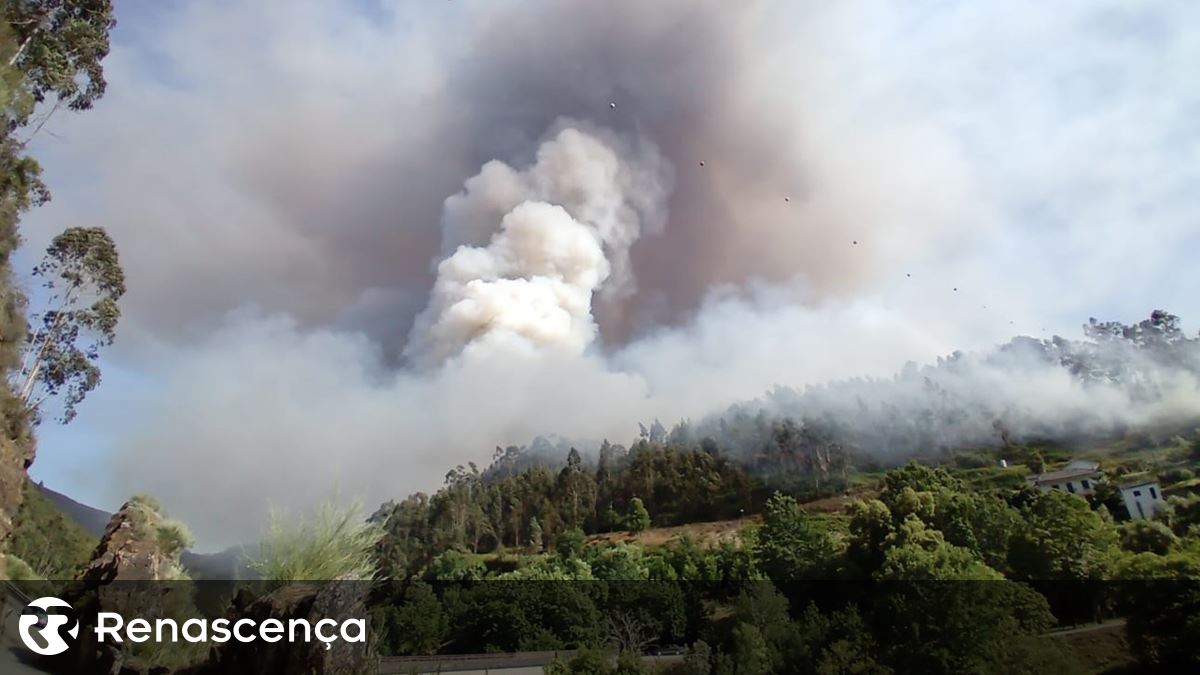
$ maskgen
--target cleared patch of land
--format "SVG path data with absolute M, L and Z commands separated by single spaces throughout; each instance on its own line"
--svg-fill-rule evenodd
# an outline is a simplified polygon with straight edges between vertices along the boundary
M 608 544 L 623 543 L 635 543 L 647 548 L 660 547 L 687 536 L 691 538 L 696 544 L 703 547 L 716 546 L 724 542 L 735 543 L 739 542 L 739 531 L 751 525 L 759 524 L 762 520 L 758 515 L 737 519 L 707 522 L 693 523 L 670 527 L 652 528 L 636 533 L 622 531 L 595 534 L 588 537 L 587 542 Z

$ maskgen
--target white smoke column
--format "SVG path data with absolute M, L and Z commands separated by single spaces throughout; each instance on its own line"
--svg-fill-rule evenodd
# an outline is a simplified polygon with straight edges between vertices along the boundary
M 491 161 L 465 183 L 464 191 L 446 200 L 443 222 L 442 256 L 428 307 L 417 320 L 404 355 L 417 364 L 430 367 L 468 350 L 481 353 L 549 348 L 568 354 L 582 354 L 598 333 L 592 313 L 592 295 L 601 290 L 609 297 L 629 295 L 634 290 L 628 250 L 644 231 L 661 229 L 672 171 L 653 145 L 645 142 L 629 144 L 610 132 L 580 130 L 581 125 L 560 121 L 556 132 L 538 148 L 534 164 L 521 172 L 500 161 Z

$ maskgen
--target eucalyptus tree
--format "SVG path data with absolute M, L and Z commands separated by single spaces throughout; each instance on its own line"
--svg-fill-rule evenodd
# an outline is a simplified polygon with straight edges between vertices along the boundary
M 72 110 L 86 110 L 105 93 L 106 83 L 101 62 L 109 51 L 109 35 L 115 24 L 112 0 L 4 0 L 4 17 L 16 46 L 7 57 L 7 65 L 18 68 L 24 75 L 29 92 L 36 102 L 40 103 L 50 98 Z M 19 126 L 27 120 L 18 119 L 11 122 Z
M 62 412 L 59 421 L 65 424 L 75 418 L 77 405 L 100 383 L 100 368 L 96 363 L 101 349 L 113 343 L 120 312 L 118 301 L 125 291 L 125 281 L 116 246 L 104 228 L 69 228 L 53 239 L 42 262 L 35 268 L 33 274 L 43 280 L 42 286 L 49 291 L 46 310 L 33 316 L 21 369 L 12 385 L 19 397 L 36 421 L 40 420 L 41 405 L 50 398 L 61 396 Z

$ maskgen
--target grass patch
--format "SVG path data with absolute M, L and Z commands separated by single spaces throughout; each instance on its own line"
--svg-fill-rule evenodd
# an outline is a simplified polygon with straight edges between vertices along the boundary
M 978 468 L 951 471 L 952 475 L 964 481 L 967 485 L 976 490 L 992 488 L 1011 489 L 1017 489 L 1025 484 L 1025 478 L 1032 472 L 1026 465 L 1012 465 L 1007 467 L 993 466 Z
M 377 564 L 374 555 L 374 547 L 383 535 L 382 527 L 366 521 L 359 504 L 343 509 L 330 501 L 321 505 L 312 517 L 289 522 L 277 513 L 273 513 L 268 531 L 260 545 L 258 555 L 249 562 L 249 566 L 264 580 L 286 581 L 343 580 L 370 580 L 377 574 Z

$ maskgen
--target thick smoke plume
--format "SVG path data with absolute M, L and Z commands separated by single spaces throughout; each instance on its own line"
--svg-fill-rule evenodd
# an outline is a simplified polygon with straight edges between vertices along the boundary
M 596 328 L 592 313 L 592 296 L 603 288 L 606 297 L 629 297 L 634 291 L 628 252 L 645 227 L 661 229 L 671 173 L 655 147 L 644 144 L 638 157 L 629 148 L 620 154 L 616 148 L 622 144 L 609 133 L 609 143 L 569 125 L 539 147 L 534 165 L 520 173 L 498 160 L 485 164 L 479 174 L 468 180 L 462 193 L 447 199 L 443 220 L 443 254 L 428 308 L 419 317 L 405 353 L 420 364 L 438 364 L 468 348 L 483 352 L 547 348 L 578 356 L 595 340 Z
M 1192 111 L 1200 44 L 1181 30 L 1200 18 L 1191 2 L 1139 10 L 1124 3 L 815 3 L 762 0 L 463 0 L 413 3 L 215 2 L 176 4 L 124 19 L 107 70 L 110 94 L 88 116 L 58 117 L 36 141 L 57 199 L 25 227 L 32 252 L 66 222 L 99 223 L 114 233 L 129 281 L 117 356 L 69 436 L 44 432 L 37 470 L 96 443 L 112 449 L 102 503 L 149 491 L 192 525 L 206 547 L 253 540 L 270 505 L 301 510 L 335 488 L 373 504 L 436 486 L 449 468 L 542 435 L 628 443 L 640 421 L 696 419 L 748 399 L 747 413 L 833 419 L 872 452 L 899 453 L 930 443 L 995 440 L 995 418 L 1023 433 L 1136 424 L 1196 408 L 1192 375 L 1152 362 L 1158 394 L 1145 397 L 1130 381 L 1084 384 L 1058 360 L 1019 350 L 1007 362 L 988 355 L 1014 335 L 1073 335 L 1081 317 L 1139 318 L 1153 305 L 1200 317 L 1194 292 L 1199 132 Z M 932 372 L 894 376 L 906 361 L 925 365 L 958 348 L 979 355 Z M 92 470 L 64 489 L 85 501 L 102 497 Z M 943 397 L 968 414 L 966 421 L 938 417 Z M 753 441 L 728 437 L 730 449 L 753 448 Z
M 636 276 L 638 293 L 607 292 L 595 319 L 608 347 L 692 316 L 713 287 L 751 282 L 801 283 L 812 297 L 840 296 L 937 254 L 939 245 L 962 239 L 964 223 L 979 235 L 995 223 L 985 194 L 954 138 L 908 108 L 897 94 L 859 87 L 852 66 L 871 45 L 839 35 L 854 17 L 792 3 L 712 0 L 557 0 L 406 3 L 366 19 L 316 0 L 246 4 L 226 0 L 165 10 L 152 30 L 138 30 L 136 45 L 118 43 L 108 67 L 115 86 L 95 114 L 70 119 L 58 133 L 73 143 L 46 145 L 47 164 L 64 151 L 64 172 L 89 164 L 87 189 L 44 212 L 47 222 L 101 221 L 115 234 L 130 281 L 122 344 L 131 349 L 201 337 L 245 305 L 292 316 L 305 328 L 331 325 L 365 332 L 392 352 L 400 351 L 435 282 L 429 263 L 452 254 L 442 221 L 445 199 L 488 162 L 527 167 L 547 131 L 563 116 L 655 144 L 676 170 L 665 209 L 641 227 L 660 236 L 644 237 L 623 256 L 609 256 L 616 278 Z M 31 227 L 31 251 L 42 242 Z

